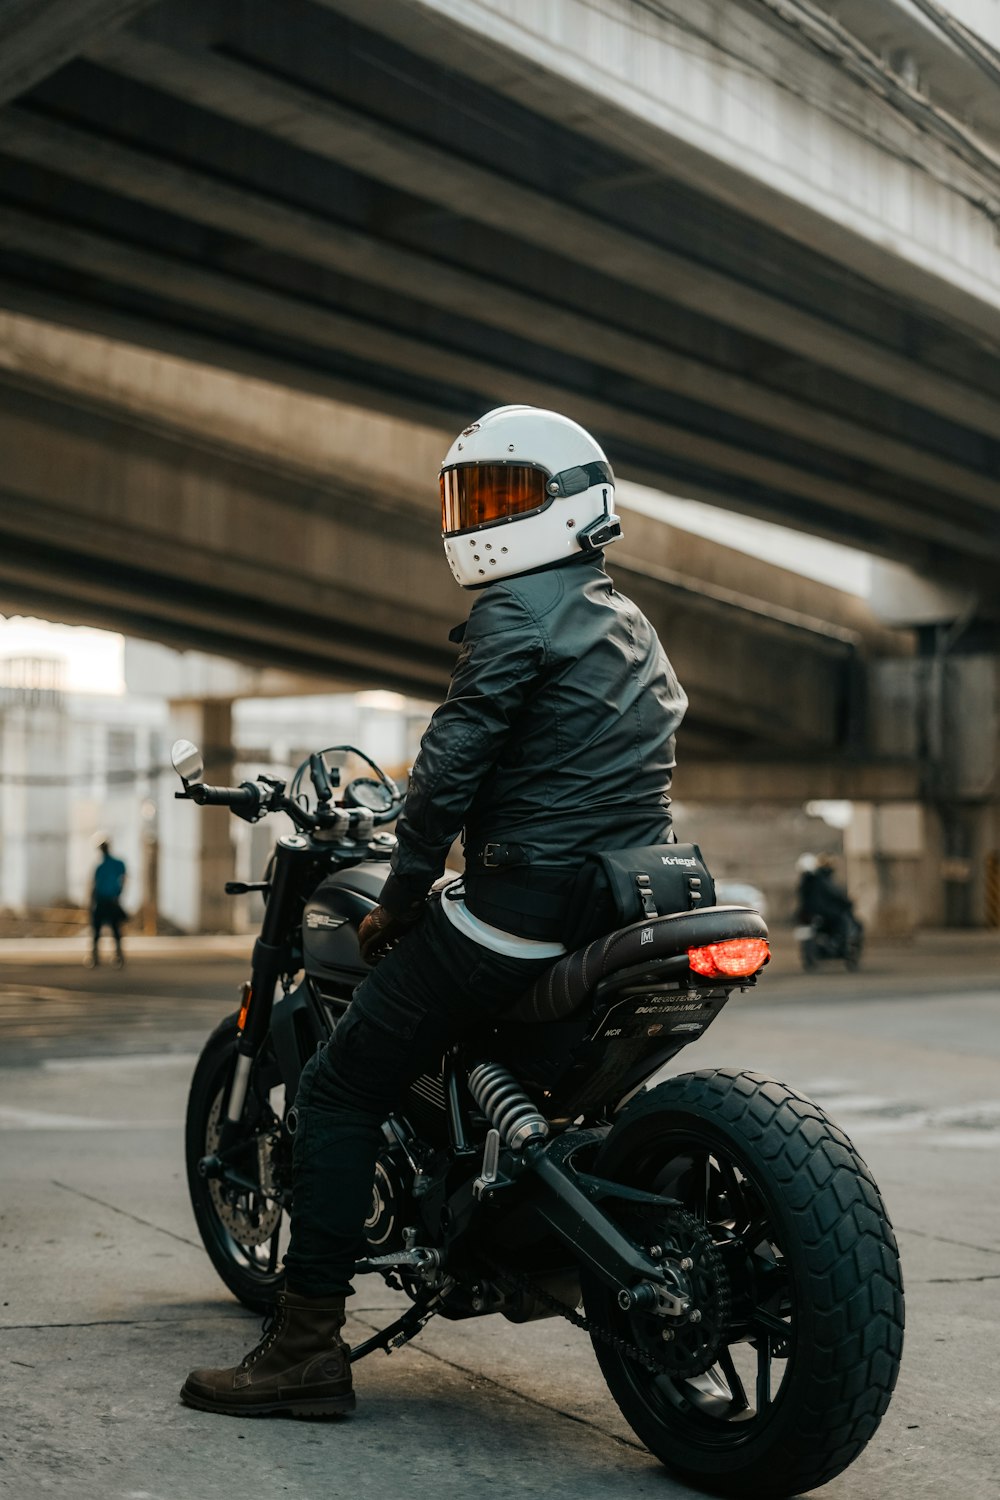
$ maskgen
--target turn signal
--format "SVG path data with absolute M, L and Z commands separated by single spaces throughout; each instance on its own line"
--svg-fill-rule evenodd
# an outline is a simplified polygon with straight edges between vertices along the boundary
M 760 938 L 742 938 L 722 941 L 711 945 L 689 949 L 687 955 L 690 968 L 695 972 L 709 978 L 740 978 L 752 976 L 769 960 L 770 952 L 768 941 Z

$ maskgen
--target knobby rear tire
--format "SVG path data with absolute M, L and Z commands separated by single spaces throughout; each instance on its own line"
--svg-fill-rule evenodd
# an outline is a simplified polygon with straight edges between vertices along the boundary
M 746 1189 L 744 1201 L 759 1205 L 749 1244 L 765 1222 L 785 1282 L 790 1351 L 781 1384 L 761 1418 L 753 1405 L 739 1422 L 724 1410 L 701 1409 L 697 1389 L 652 1375 L 624 1353 L 595 1337 L 594 1350 L 609 1387 L 628 1424 L 668 1469 L 687 1482 L 726 1496 L 773 1500 L 806 1492 L 832 1479 L 857 1458 L 878 1427 L 897 1380 L 903 1333 L 902 1279 L 894 1235 L 875 1181 L 846 1136 L 813 1102 L 765 1076 L 732 1068 L 680 1075 L 635 1098 L 618 1119 L 594 1166 L 597 1175 L 651 1188 L 677 1196 L 700 1173 L 662 1165 L 671 1157 L 696 1163 L 697 1151 L 677 1143 L 702 1142 L 706 1153 L 702 1181 L 710 1181 L 714 1163 L 727 1159 Z M 636 1334 L 604 1285 L 589 1277 L 583 1284 L 587 1315 L 626 1338 Z M 711 1220 L 727 1216 L 725 1191 L 712 1195 L 706 1185 L 701 1214 L 718 1241 L 727 1232 Z M 735 1319 L 741 1266 L 749 1261 L 732 1257 Z

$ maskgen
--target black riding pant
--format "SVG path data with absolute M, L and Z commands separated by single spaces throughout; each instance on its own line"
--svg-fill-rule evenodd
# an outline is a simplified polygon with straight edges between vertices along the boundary
M 363 1226 L 371 1208 L 375 1161 L 382 1142 L 381 1124 L 399 1106 L 408 1085 L 421 1074 L 436 1071 L 447 1046 L 501 1013 L 552 963 L 552 959 L 512 959 L 487 950 L 457 931 L 434 903 L 418 927 L 406 936 L 358 988 L 331 1041 L 304 1067 L 296 1100 L 299 1121 L 294 1139 L 291 1238 L 285 1262 L 289 1286 L 298 1294 L 313 1297 L 350 1294 L 353 1265 L 363 1250 Z

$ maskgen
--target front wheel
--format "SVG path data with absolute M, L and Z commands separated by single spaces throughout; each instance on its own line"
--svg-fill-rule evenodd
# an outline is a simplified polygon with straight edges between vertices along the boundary
M 895 1385 L 903 1341 L 902 1281 L 894 1236 L 876 1185 L 846 1136 L 810 1101 L 759 1074 L 721 1069 L 678 1076 L 635 1099 L 616 1122 L 593 1168 L 598 1175 L 680 1201 L 682 1209 L 670 1211 L 620 1203 L 614 1214 L 631 1238 L 684 1271 L 692 1310 L 679 1319 L 620 1309 L 612 1291 L 591 1275 L 583 1283 L 585 1310 L 595 1326 L 594 1348 L 607 1383 L 629 1425 L 664 1465 L 687 1482 L 729 1497 L 780 1499 L 823 1485 L 852 1462 L 875 1432 Z
M 285 1214 L 280 1201 L 290 1180 L 290 1146 L 282 1124 L 284 1092 L 278 1070 L 268 1047 L 252 1072 L 244 1113 L 245 1133 L 232 1162 L 244 1185 L 232 1185 L 219 1178 L 201 1176 L 198 1163 L 218 1150 L 223 1102 L 233 1064 L 237 1039 L 237 1017 L 233 1014 L 220 1023 L 206 1043 L 193 1076 L 187 1108 L 185 1150 L 188 1183 L 193 1210 L 202 1241 L 220 1277 L 239 1300 L 255 1311 L 265 1311 L 272 1305 L 285 1277 L 279 1258 Z

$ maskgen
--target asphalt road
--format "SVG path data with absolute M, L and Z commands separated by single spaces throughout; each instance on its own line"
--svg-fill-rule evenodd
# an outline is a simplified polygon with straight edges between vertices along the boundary
M 84 971 L 73 955 L 5 946 L 0 958 L 0 1493 L 22 1500 L 51 1495 L 86 1500 L 212 1500 L 237 1496 L 479 1499 L 486 1494 L 585 1500 L 688 1496 L 635 1441 L 603 1388 L 585 1335 L 556 1320 L 516 1328 L 501 1320 L 433 1325 L 393 1358 L 375 1355 L 358 1367 L 359 1413 L 339 1424 L 222 1419 L 187 1410 L 176 1391 L 190 1365 L 235 1361 L 256 1338 L 257 1323 L 218 1282 L 198 1242 L 182 1176 L 181 1127 L 187 1083 L 200 1042 L 233 1001 L 244 964 L 220 951 L 160 950 L 134 959 L 124 971 Z M 878 1434 L 856 1465 L 821 1492 L 830 1500 L 985 1500 L 1000 1495 L 1000 985 L 997 946 L 945 940 L 912 950 L 878 950 L 858 977 L 832 971 L 803 980 L 787 960 L 756 996 L 734 1000 L 709 1034 L 677 1061 L 678 1071 L 721 1062 L 758 1068 L 813 1094 L 852 1135 L 880 1183 L 901 1242 L 908 1301 L 907 1339 L 898 1392 Z M 389 1318 L 394 1299 L 374 1278 L 359 1285 L 348 1330 L 357 1339 Z

